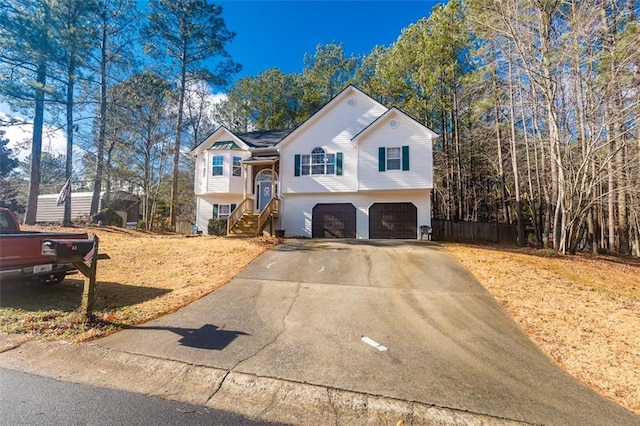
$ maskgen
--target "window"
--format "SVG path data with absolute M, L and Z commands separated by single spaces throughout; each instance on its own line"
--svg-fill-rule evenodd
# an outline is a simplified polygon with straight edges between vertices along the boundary
M 379 147 L 379 171 L 382 172 L 389 170 L 399 170 L 406 171 L 410 170 L 409 150 L 409 146 L 404 146 L 400 147 Z
M 326 153 L 325 149 L 317 147 L 312 150 L 311 154 L 299 155 L 295 155 L 295 176 L 306 175 L 319 175 L 323 174 L 334 175 L 332 174 L 342 175 L 342 153 L 330 154 Z
M 224 168 L 223 166 L 224 162 L 224 157 L 222 156 L 214 156 L 212 160 L 212 175 L 215 176 L 223 176 Z
M 387 148 L 386 167 L 387 170 L 401 170 L 401 149 L 398 147 L 390 147 L 392 148 Z
M 212 215 L 214 219 L 227 219 L 236 207 L 236 204 L 213 204 L 213 215 Z
M 233 163 L 232 176 L 236 177 L 240 177 L 242 168 L 241 165 L 241 157 L 235 157 L 234 155 L 233 159 Z
M 230 205 L 219 205 L 218 216 L 218 218 L 223 219 L 228 218 L 228 217 L 230 214 Z

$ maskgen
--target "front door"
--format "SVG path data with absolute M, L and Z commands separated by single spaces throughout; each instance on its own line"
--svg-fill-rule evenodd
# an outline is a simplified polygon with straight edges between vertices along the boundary
M 272 182 L 258 182 L 259 192 L 259 211 L 262 212 L 272 198 Z

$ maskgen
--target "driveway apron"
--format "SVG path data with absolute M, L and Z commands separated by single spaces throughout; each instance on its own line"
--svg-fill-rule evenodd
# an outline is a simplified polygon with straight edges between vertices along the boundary
M 639 417 L 589 390 L 559 368 L 535 346 L 476 279 L 443 248 L 435 243 L 418 241 L 344 240 L 288 240 L 259 257 L 226 286 L 180 310 L 136 328 L 123 331 L 94 342 L 101 347 L 267 377 L 428 404 L 535 424 L 640 424 Z

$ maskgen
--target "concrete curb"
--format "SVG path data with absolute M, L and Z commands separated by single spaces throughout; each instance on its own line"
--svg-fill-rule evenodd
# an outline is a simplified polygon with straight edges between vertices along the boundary
M 249 418 L 262 421 L 301 425 L 332 424 L 359 425 L 396 425 L 401 418 L 407 425 L 521 425 L 526 423 L 443 407 L 326 387 L 195 365 L 177 361 L 122 352 L 89 344 L 73 344 L 54 342 L 12 340 L 10 344 L 4 337 L 0 346 L 4 351 L 0 353 L 0 367 L 68 381 L 134 392 L 242 414 Z

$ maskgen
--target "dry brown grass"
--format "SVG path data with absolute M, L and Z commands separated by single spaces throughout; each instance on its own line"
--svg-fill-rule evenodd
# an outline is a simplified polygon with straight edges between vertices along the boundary
M 493 295 L 537 345 L 565 370 L 604 396 L 639 414 L 640 410 L 640 259 L 606 256 L 560 256 L 548 251 L 487 246 L 475 246 L 456 244 L 444 244 Z
M 95 319 L 92 323 L 87 323 L 79 312 L 83 284 L 82 275 L 71 275 L 61 283 L 53 285 L 44 285 L 28 283 L 3 283 L 0 292 L 0 331 L 31 334 L 35 337 L 59 338 L 76 341 L 94 338 L 124 327 L 140 323 L 174 311 L 226 284 L 255 258 L 277 242 L 274 238 L 253 238 L 188 237 L 176 235 L 157 235 L 111 227 L 105 228 L 88 228 L 87 232 L 96 234 L 100 239 L 99 251 L 110 256 L 110 260 L 99 261 L 97 277 L 96 299 L 94 311 Z M 46 228 L 47 230 L 64 231 L 64 228 Z M 41 230 L 40 226 L 30 228 Z

